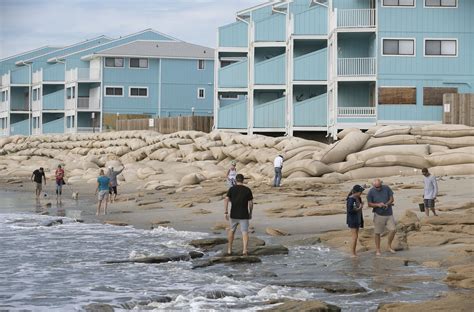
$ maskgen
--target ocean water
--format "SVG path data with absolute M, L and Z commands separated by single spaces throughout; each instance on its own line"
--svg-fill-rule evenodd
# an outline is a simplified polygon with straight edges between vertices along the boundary
M 261 257 L 263 263 L 246 265 L 219 265 L 197 269 L 192 269 L 192 263 L 184 261 L 160 264 L 104 264 L 108 260 L 118 260 L 144 256 L 180 254 L 196 249 L 187 243 L 192 239 L 208 237 L 206 233 L 178 231 L 171 228 L 159 228 L 152 230 L 140 230 L 129 227 L 119 227 L 94 223 L 79 223 L 73 219 L 78 207 L 64 207 L 65 211 L 49 208 L 56 216 L 38 214 L 38 207 L 27 208 L 31 203 L 22 199 L 21 194 L 1 192 L 2 200 L 0 215 L 0 246 L 2 253 L 0 260 L 0 310 L 23 311 L 80 311 L 89 303 L 104 303 L 114 306 L 117 311 L 164 311 L 168 310 L 179 311 L 231 311 L 238 310 L 253 311 L 269 306 L 268 300 L 281 298 L 306 299 L 320 299 L 337 305 L 348 311 L 374 311 L 380 302 L 426 300 L 447 289 L 440 281 L 445 272 L 414 266 L 386 268 L 382 263 L 377 270 L 377 260 L 353 261 L 344 254 L 321 245 L 291 247 L 289 255 Z M 275 286 L 282 281 L 304 281 L 356 282 L 368 289 L 368 293 L 354 294 L 331 294 L 318 289 Z M 431 275 L 435 279 L 431 281 L 412 283 L 399 290 L 387 292 L 373 287 L 374 276 L 385 276 L 397 276 Z M 63 223 L 50 226 L 45 225 L 60 218 Z

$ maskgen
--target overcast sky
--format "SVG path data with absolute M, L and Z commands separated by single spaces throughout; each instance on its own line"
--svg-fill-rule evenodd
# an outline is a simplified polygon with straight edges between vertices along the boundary
M 216 27 L 235 22 L 235 12 L 267 1 L 265 0 L 0 0 L 0 59 L 12 55 L 47 45 L 60 46 L 65 46 L 101 35 L 106 35 L 114 38 L 123 36 L 149 28 L 168 34 L 182 40 L 211 47 L 216 47 Z

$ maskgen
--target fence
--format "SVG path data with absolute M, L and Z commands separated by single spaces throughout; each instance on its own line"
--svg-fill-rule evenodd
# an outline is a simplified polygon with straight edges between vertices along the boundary
M 186 116 L 182 117 L 156 118 L 144 119 L 116 120 L 116 131 L 131 130 L 153 130 L 165 134 L 171 133 L 184 130 L 192 130 L 196 131 L 209 132 L 212 130 L 213 122 L 213 117 L 209 116 Z
M 448 94 L 443 94 L 443 124 L 461 124 L 469 126 L 474 126 L 474 93 L 468 94 L 463 94 L 452 93 Z

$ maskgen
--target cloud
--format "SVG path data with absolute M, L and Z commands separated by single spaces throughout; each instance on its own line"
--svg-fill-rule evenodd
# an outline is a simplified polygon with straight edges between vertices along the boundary
M 58 0 L 0 0 L 0 58 L 30 50 L 46 45 L 65 46 L 101 35 L 106 35 L 114 38 L 127 35 L 144 29 L 151 28 L 182 40 L 215 48 L 218 27 L 233 22 L 237 11 L 265 2 L 265 0 L 133 0 L 70 0 L 66 1 Z

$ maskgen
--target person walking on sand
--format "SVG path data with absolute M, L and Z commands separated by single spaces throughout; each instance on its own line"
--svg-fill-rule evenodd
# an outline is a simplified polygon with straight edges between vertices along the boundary
M 232 247 L 235 233 L 239 224 L 242 233 L 243 247 L 242 255 L 246 256 L 248 255 L 249 227 L 249 220 L 252 219 L 253 205 L 253 195 L 251 189 L 243 185 L 244 177 L 242 174 L 236 174 L 236 185 L 232 186 L 228 191 L 224 201 L 225 211 L 225 217 L 227 221 L 230 221 L 230 228 L 228 231 L 228 244 L 227 255 L 232 255 Z M 230 219 L 229 216 L 228 209 L 229 201 L 231 202 Z
M 40 197 L 42 190 L 42 185 L 44 180 L 44 184 L 46 187 L 46 178 L 43 167 L 39 167 L 41 168 L 34 170 L 31 177 L 31 181 L 35 182 L 36 187 L 35 189 L 36 199 L 38 200 Z
M 231 167 L 228 170 L 226 176 L 226 181 L 227 185 L 229 188 L 235 185 L 236 185 L 236 179 L 237 173 L 236 166 L 236 162 L 234 159 L 231 163 Z
M 396 224 L 394 219 L 392 206 L 394 201 L 393 192 L 388 186 L 384 185 L 380 179 L 374 179 L 373 186 L 369 191 L 367 197 L 368 206 L 373 208 L 374 218 L 374 228 L 376 251 L 376 255 L 380 257 L 381 253 L 380 245 L 381 235 L 386 228 L 389 231 L 388 236 L 388 248 L 391 253 L 395 253 L 395 251 L 392 247 L 392 243 L 396 232 Z
M 58 165 L 58 166 L 55 172 L 56 191 L 56 197 L 57 201 L 61 201 L 62 193 L 62 186 L 65 184 L 64 179 L 64 174 L 65 174 L 64 170 L 61 165 Z
M 275 157 L 274 162 L 274 168 L 275 174 L 273 186 L 276 187 L 280 187 L 280 185 L 282 177 L 282 173 L 283 161 L 284 159 L 282 155 L 279 155 Z
M 108 200 L 107 196 L 109 191 L 110 183 L 110 178 L 104 175 L 104 171 L 102 168 L 100 171 L 100 175 L 97 180 L 97 185 L 96 194 L 98 194 L 98 203 L 96 215 L 99 215 L 102 202 L 104 202 L 104 215 L 107 214 L 107 204 Z
M 114 171 L 114 167 L 110 166 L 108 168 L 108 176 L 110 180 L 109 194 L 110 202 L 111 203 L 115 202 L 118 193 L 117 188 L 118 184 L 117 177 L 124 169 L 125 168 L 120 169 L 122 170 Z
M 349 194 L 346 199 L 347 217 L 347 224 L 351 231 L 352 240 L 351 243 L 351 247 L 352 257 L 357 257 L 356 249 L 358 238 L 359 229 L 364 227 L 363 213 L 362 215 L 363 202 L 361 198 L 364 188 L 359 185 L 355 185 Z
M 435 201 L 438 194 L 438 187 L 436 179 L 436 177 L 429 172 L 427 168 L 423 168 L 422 173 L 424 177 L 424 195 L 423 195 L 425 211 L 426 216 L 429 216 L 429 210 L 431 209 L 435 217 L 436 216 L 437 216 L 435 209 Z

